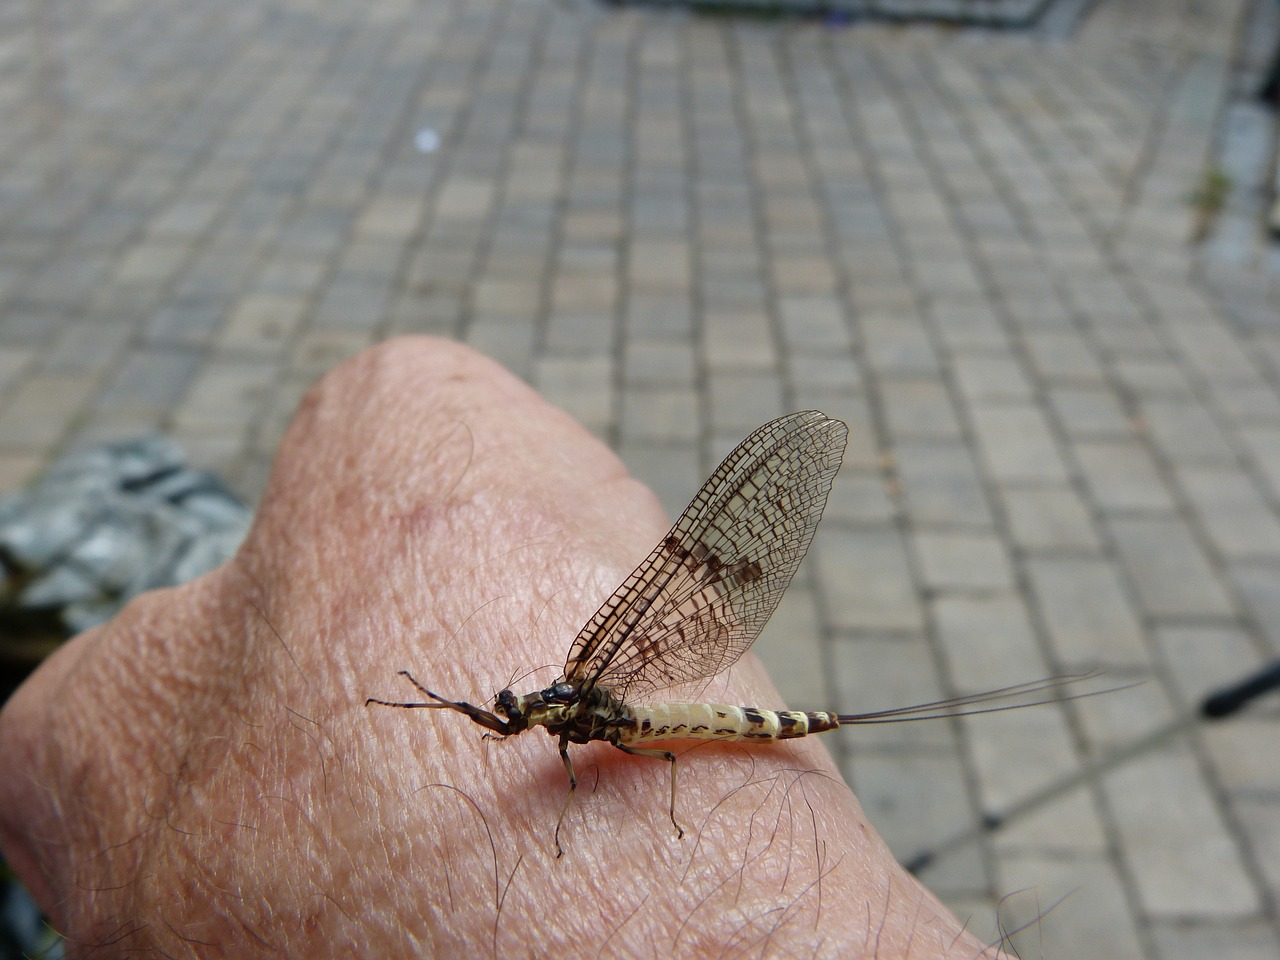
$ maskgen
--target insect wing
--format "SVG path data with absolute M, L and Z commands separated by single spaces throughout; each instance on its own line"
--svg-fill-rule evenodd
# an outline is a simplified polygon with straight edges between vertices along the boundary
M 585 625 L 572 646 L 565 667 L 564 679 L 586 689 L 601 686 L 624 700 L 679 683 L 712 677 L 730 666 L 751 646 L 774 610 L 808 549 L 842 458 L 847 436 L 846 425 L 813 410 L 776 419 L 754 431 L 720 464 L 666 536 Z

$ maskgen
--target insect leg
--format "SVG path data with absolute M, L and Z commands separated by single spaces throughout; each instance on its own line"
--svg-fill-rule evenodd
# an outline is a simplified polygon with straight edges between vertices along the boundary
M 665 760 L 671 764 L 671 787 L 670 818 L 677 831 L 678 839 L 682 839 L 685 832 L 675 817 L 676 795 L 676 755 L 670 751 L 653 749 L 635 748 L 618 743 L 613 745 L 627 754 Z
M 569 780 L 569 790 L 556 825 L 554 836 L 557 859 L 564 854 L 559 839 L 562 822 L 572 802 L 577 785 L 577 779 L 567 747 L 569 741 L 567 736 L 561 735 L 559 747 L 559 752 Z
M 507 721 L 493 713 L 465 702 L 454 702 L 439 696 L 422 685 L 406 670 L 399 670 L 398 675 L 406 677 L 415 687 L 435 702 L 409 702 L 389 701 L 378 698 L 367 698 L 365 702 L 366 707 L 372 704 L 409 709 L 419 708 L 426 709 L 450 709 L 464 714 L 477 723 L 503 738 L 511 734 Z

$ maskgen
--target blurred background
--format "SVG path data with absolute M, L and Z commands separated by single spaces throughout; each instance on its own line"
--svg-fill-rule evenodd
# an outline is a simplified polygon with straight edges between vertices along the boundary
M 965 721 L 846 731 L 829 741 L 874 824 L 927 884 L 988 940 L 1061 902 L 1019 941 L 1023 957 L 1272 959 L 1280 953 L 1280 708 L 1265 694 L 1220 720 L 1201 719 L 1203 698 L 1264 669 L 1280 655 L 1280 260 L 1275 117 L 1265 96 L 1280 28 L 1275 0 L 1095 0 L 616 6 L 584 0 L 276 0 L 68 3 L 22 0 L 0 6 L 0 487 L 0 552 L 9 576 L 0 644 L 12 683 L 63 633 L 105 615 L 130 590 L 186 577 L 233 550 L 297 400 L 320 374 L 369 345 L 402 332 L 454 337 L 496 358 L 608 442 L 675 514 L 729 447 L 772 416 L 813 406 L 850 423 L 850 446 L 814 549 L 758 648 L 792 707 L 869 711 L 1051 675 L 1105 670 L 1108 685 L 1145 681 L 1118 694 Z M 74 510 L 106 489 L 145 497 L 145 522 L 121 506 L 105 521 Z M 110 525 L 162 538 L 128 546 L 74 546 Z M 50 557 L 81 550 L 80 567 L 48 576 L 17 553 Z M 65 617 L 47 585 L 70 579 L 81 592 Z M 87 556 L 110 575 L 98 594 L 83 593 Z M 122 576 L 121 552 L 168 565 Z M 49 503 L 68 502 L 74 520 L 51 518 L 32 521 Z M 56 465 L 52 495 L 25 488 Z

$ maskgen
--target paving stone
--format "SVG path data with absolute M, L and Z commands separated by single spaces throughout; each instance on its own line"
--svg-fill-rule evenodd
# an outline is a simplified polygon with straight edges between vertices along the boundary
M 911 539 L 918 558 L 925 587 L 931 591 L 974 590 L 1003 590 L 1011 588 L 1013 581 L 1013 572 L 1003 546 L 993 533 L 962 531 L 939 531 L 917 530 Z
M 293 342 L 289 355 L 289 365 L 297 374 L 309 375 L 309 379 L 317 379 L 325 373 L 373 344 L 373 337 L 367 332 L 318 328 L 303 331 Z
M 980 478 L 966 447 L 957 443 L 930 443 L 915 441 L 902 441 L 894 447 L 895 466 L 903 485 L 903 490 L 914 521 L 918 523 L 961 523 L 989 527 L 993 525 L 993 519 Z
M 1009 340 L 995 312 L 984 299 L 976 299 L 970 303 L 951 301 L 934 303 L 929 310 L 933 327 L 940 341 L 953 351 L 994 349 L 999 350 L 1007 349 Z
M 534 360 L 535 325 L 530 320 L 520 319 L 478 318 L 467 326 L 465 334 L 461 338 L 465 343 L 496 360 L 512 372 L 528 381 L 532 381 Z
M 744 436 L 759 425 L 779 415 L 784 408 L 781 387 L 774 376 L 752 371 L 736 373 L 710 373 L 705 382 L 711 425 L 716 432 L 739 432 Z
M 113 281 L 123 284 L 137 284 L 160 285 L 176 276 L 180 268 L 191 256 L 191 247 L 168 240 L 158 241 L 132 248 L 118 261 L 112 273 Z
M 1187 625 L 1158 626 L 1154 632 L 1154 643 L 1173 682 L 1174 694 L 1185 707 L 1198 706 L 1207 695 L 1235 683 L 1261 669 L 1263 665 L 1256 642 L 1240 628 L 1232 626 L 1219 627 Z
M 322 293 L 312 312 L 311 322 L 319 326 L 340 330 L 372 331 L 387 317 L 388 293 L 384 287 L 366 283 L 356 278 L 337 277 Z
M 1266 503 L 1248 476 L 1240 468 L 1188 466 L 1176 471 L 1177 480 L 1216 549 L 1234 559 L 1280 560 L 1280 523 L 1273 507 Z
M 708 368 L 740 369 L 749 368 L 776 369 L 777 350 L 768 320 L 763 314 L 709 312 L 703 316 L 702 332 L 704 357 Z
M 610 311 L 579 308 L 565 308 L 551 311 L 545 322 L 542 340 L 543 348 L 549 352 L 561 355 L 599 356 L 613 353 L 617 337 L 617 329 Z
M 862 388 L 863 381 L 860 369 L 849 357 L 836 354 L 826 355 L 790 353 L 783 357 L 786 368 L 786 381 L 826 390 L 851 392 Z
M 364 207 L 354 226 L 357 235 L 393 238 L 399 240 L 410 236 L 417 226 L 422 214 L 422 200 L 420 192 L 399 194 L 385 194 L 373 197 Z
M 141 338 L 150 345 L 170 347 L 190 347 L 205 346 L 211 343 L 223 320 L 224 305 L 216 299 L 200 298 L 196 299 L 178 299 L 157 309 L 145 327 Z
M 1068 474 L 1043 413 L 1030 405 L 1004 406 L 982 405 L 971 409 L 974 431 L 987 468 L 999 483 L 1034 481 L 1066 483 Z
M 1027 929 L 1013 938 L 1017 956 L 1031 957 L 1040 954 L 1066 960 L 1092 960 L 1103 956 L 1117 960 L 1146 960 L 1142 933 L 1130 908 L 1127 887 L 1107 857 L 1102 855 L 1064 857 L 1055 853 L 1028 852 L 1000 857 L 996 867 L 1002 889 L 1023 892 L 1002 905 L 1001 916 L 1006 930 Z
M 1257 378 L 1257 372 L 1252 362 L 1237 340 L 1230 335 L 1224 326 L 1210 322 L 1175 322 L 1166 324 L 1166 330 L 1180 348 L 1180 353 L 1193 370 L 1209 381 L 1250 381 Z
M 1137 397 L 1140 404 L 1147 402 L 1154 397 L 1188 400 L 1194 396 L 1195 392 L 1183 368 L 1172 360 L 1148 358 L 1117 358 L 1112 365 L 1118 380 L 1125 389 Z
M 108 406 L 152 408 L 162 410 L 171 408 L 185 396 L 199 368 L 201 358 L 193 351 L 178 349 L 157 349 L 136 350 L 126 356 L 98 396 L 99 402 Z
M 121 322 L 103 321 L 89 322 L 66 323 L 57 338 L 44 355 L 42 368 L 45 373 L 67 373 L 78 372 L 88 375 L 100 375 L 112 366 L 124 350 L 133 332 L 133 325 Z M 0 390 L 7 378 L 0 370 Z M 13 355 L 16 360 L 22 352 Z
M 765 665 L 770 677 L 782 695 L 782 703 L 795 709 L 814 709 L 813 704 L 830 703 L 832 696 L 817 605 L 812 591 L 797 583 L 793 583 L 752 649 Z
M 1020 711 L 991 714 L 964 720 L 965 738 L 973 763 L 977 787 L 984 814 L 998 817 L 1015 805 L 1044 790 L 1050 789 L 1078 773 L 1080 768 L 1070 728 L 1062 710 L 1047 704 Z
M 646 442 L 631 442 L 623 440 L 615 450 L 633 475 L 651 488 L 658 497 L 670 518 L 674 520 L 688 504 L 701 483 L 706 479 L 706 473 L 700 452 L 695 444 L 687 443 L 678 445 Z
M 74 375 L 38 375 L 27 378 L 10 396 L 0 416 L 0 448 L 12 453 L 53 448 L 61 439 L 96 387 L 94 379 Z
M 1166 348 L 1156 329 L 1142 322 L 1118 322 L 1110 316 L 1099 316 L 1098 311 L 1090 311 L 1088 320 L 1090 337 L 1098 346 L 1100 352 L 1113 357 L 1138 358 L 1159 358 L 1165 354 Z
M 865 353 L 869 367 L 882 376 L 908 376 L 917 375 L 936 376 L 939 366 L 939 362 L 925 326 L 913 313 L 900 312 L 872 311 L 860 317 L 857 325 L 865 344 Z
M 897 858 L 906 860 L 968 827 L 968 801 L 963 769 L 956 756 L 918 751 L 898 751 L 882 757 L 861 750 L 845 767 L 845 771 L 870 822 L 886 841 Z
M 249 422 L 228 420 L 220 423 L 194 420 L 177 420 L 167 429 L 166 434 L 182 445 L 187 452 L 190 464 L 199 469 L 210 471 L 220 476 L 229 476 L 239 471 L 249 445 L 249 433 L 253 425 Z
M 646 340 L 630 338 L 624 341 L 622 375 L 624 383 L 631 385 L 662 386 L 691 388 L 695 382 L 697 371 L 697 360 L 691 343 L 672 340 Z
M 1114 391 L 1104 387 L 1094 388 L 1067 386 L 1058 386 L 1049 388 L 1048 397 L 1051 407 L 1068 435 L 1077 438 L 1126 438 L 1132 435 L 1132 424 Z
M 637 388 L 626 389 L 621 397 L 620 434 L 624 440 L 631 443 L 646 443 L 683 444 L 696 442 L 701 432 L 698 397 L 692 389 L 680 390 L 669 388 Z
M 778 303 L 778 320 L 783 343 L 792 348 L 801 351 L 833 351 L 850 349 L 852 342 L 848 324 L 839 303 L 830 297 L 792 294 L 780 297 Z
M 1141 408 L 1142 424 L 1153 439 L 1161 456 L 1174 463 L 1211 463 L 1227 464 L 1235 462 L 1235 453 L 1223 432 L 1204 405 L 1193 399 L 1175 399 L 1153 398 L 1144 402 Z
M 1075 331 L 1055 329 L 1042 331 L 1038 330 L 1024 332 L 1023 341 L 1040 378 L 1047 382 L 1105 382 L 1106 376 L 1083 336 Z
M 1268 960 L 1280 953 L 1280 938 L 1268 923 L 1257 921 L 1242 923 L 1226 922 L 1210 923 L 1204 922 L 1190 923 L 1173 921 L 1152 923 L 1152 934 L 1160 960 L 1195 960 L 1207 956 L 1213 956 L 1222 960 Z
M 240 300 L 227 318 L 214 341 L 220 351 L 241 351 L 255 355 L 274 355 L 283 352 L 300 325 L 306 305 L 304 297 L 276 294 L 252 294 Z
M 1135 586 L 1138 600 L 1146 614 L 1157 617 L 1231 617 L 1233 606 L 1215 570 L 1184 524 L 1173 518 L 1114 518 L 1107 523 L 1114 537 L 1124 570 Z
M 1075 455 L 1095 500 L 1106 511 L 1173 511 L 1175 502 L 1145 446 L 1137 440 L 1125 441 L 1082 441 L 1074 444 Z
M 1016 857 L 1028 851 L 1069 859 L 1075 857 L 1103 857 L 1109 852 L 1110 844 L 1104 816 L 1092 791 L 1081 785 L 1045 802 L 1001 819 L 991 835 L 997 863 L 1008 857 Z
M 1030 557 L 1025 562 L 1025 568 L 1056 655 L 1071 670 L 1088 670 L 1103 666 L 1114 668 L 1147 666 L 1150 662 L 1140 618 L 1128 600 L 1120 575 L 1109 560 L 1099 557 Z
M 477 317 L 484 319 L 521 320 L 532 320 L 538 313 L 541 296 L 541 282 L 536 278 L 518 278 L 483 276 L 473 286 L 473 309 Z
M 1032 395 L 1032 388 L 1026 377 L 1018 360 L 1011 355 L 961 355 L 953 357 L 952 367 L 960 393 L 969 404 L 1003 400 L 1030 400 Z
M 1276 580 L 1280 568 L 1273 564 L 1249 563 L 1235 563 L 1226 567 L 1226 579 L 1242 599 L 1260 635 L 1269 642 L 1272 650 L 1280 653 L 1280 580 Z
M 1214 381 L 1206 385 L 1211 405 L 1223 415 L 1229 422 L 1273 424 L 1280 420 L 1280 397 L 1277 393 L 1275 384 L 1260 380 L 1241 382 L 1224 382 Z M 1253 345 L 1254 356 L 1258 356 L 1258 344 Z
M 1134 685 L 1124 686 L 1101 695 L 1082 699 L 1072 705 L 1072 711 L 1077 718 L 1084 749 L 1093 757 L 1107 756 L 1148 738 L 1162 737 L 1179 722 L 1183 714 L 1162 685 L 1151 681 L 1156 675 L 1148 671 L 1130 670 L 1123 673 L 1108 673 L 1105 681 L 1118 685 L 1121 679 Z
M 1014 594 L 993 593 L 985 596 L 945 596 L 937 598 L 930 606 L 936 626 L 938 644 L 945 654 L 951 679 L 957 690 L 963 693 L 976 693 L 1027 682 L 1050 675 L 1040 650 L 1024 603 Z
M 835 628 L 845 630 L 895 630 L 918 631 L 922 628 L 922 612 L 908 565 L 902 536 L 892 528 L 851 529 L 828 525 L 812 546 L 810 562 L 814 564 L 828 619 Z
M 881 382 L 881 393 L 890 433 L 896 439 L 958 440 L 961 432 L 950 397 L 944 384 L 934 379 L 896 379 Z
M 604 434 L 614 421 L 610 387 L 613 373 L 613 364 L 609 359 L 600 357 L 580 358 L 546 356 L 535 359 L 533 370 L 533 384 L 549 401 L 565 410 L 599 436 Z
M 1102 783 L 1119 832 L 1120 853 L 1132 874 L 1142 906 L 1153 918 L 1243 920 L 1257 915 L 1261 905 L 1217 806 L 1197 775 L 1195 758 L 1184 748 L 1174 747 L 1141 756 L 1106 776 Z
M 217 199 L 183 198 L 167 206 L 151 220 L 148 226 L 148 233 L 152 239 L 159 240 L 172 239 L 193 239 L 198 237 L 210 228 L 221 212 L 222 204 Z
M 1239 431 L 1238 435 L 1267 485 L 1268 493 L 1273 500 L 1280 499 L 1280 426 L 1272 427 L 1246 427 Z
M 394 282 L 404 256 L 404 239 L 399 237 L 363 236 L 358 234 L 349 241 L 336 265 L 335 278 L 346 279 L 373 287 L 385 287 Z
M 867 712 L 938 701 L 948 694 L 939 684 L 933 660 L 932 645 L 921 635 L 888 635 L 860 632 L 851 634 L 838 634 L 831 643 L 832 669 L 828 678 L 834 687 L 835 701 L 842 712 Z M 959 747 L 953 725 L 938 723 L 904 723 L 861 726 L 850 732 L 847 740 L 851 752 L 869 751 L 883 753 L 902 748 L 931 749 L 951 753 Z
M 1078 549 L 1093 551 L 1101 546 L 1084 501 L 1072 487 L 1064 484 L 1008 486 L 1001 493 L 1014 542 L 1023 549 L 1048 551 Z
M 1201 731 L 1207 754 L 1218 783 L 1237 800 L 1248 798 L 1272 802 L 1280 811 L 1280 761 L 1274 757 L 1272 748 L 1280 728 L 1280 722 L 1273 712 L 1269 715 L 1248 715 L 1232 717 L 1228 720 L 1203 724 Z
M 1280 822 L 1280 804 L 1274 796 L 1260 798 L 1246 797 L 1233 804 L 1233 810 L 1243 826 L 1244 840 L 1263 874 L 1267 886 L 1266 893 L 1273 908 L 1280 895 L 1280 831 L 1277 827 Z
M 184 397 L 173 412 L 174 422 L 183 429 L 196 430 L 203 426 L 211 428 L 248 426 L 254 422 L 264 402 L 269 398 L 277 376 L 275 365 L 270 363 L 250 363 L 240 360 L 207 363 L 194 378 L 190 378 Z

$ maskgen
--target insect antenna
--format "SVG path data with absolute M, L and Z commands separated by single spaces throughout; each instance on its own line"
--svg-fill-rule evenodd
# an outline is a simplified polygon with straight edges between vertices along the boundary
M 526 680 L 543 670 L 558 669 L 555 664 L 549 663 L 525 669 L 522 671 L 513 671 L 506 685 L 506 689 L 514 689 Z
M 1101 673 L 1093 672 L 1087 674 L 1059 676 L 1012 685 L 992 690 L 903 707 L 853 714 L 838 714 L 840 725 L 867 725 L 959 717 L 1001 712 L 1051 703 L 1082 699 L 1129 688 L 1132 684 L 1100 690 L 1080 692 L 1064 696 L 1054 694 L 1070 685 L 1097 678 Z M 1041 694 L 1046 694 L 1038 699 L 1027 699 Z

